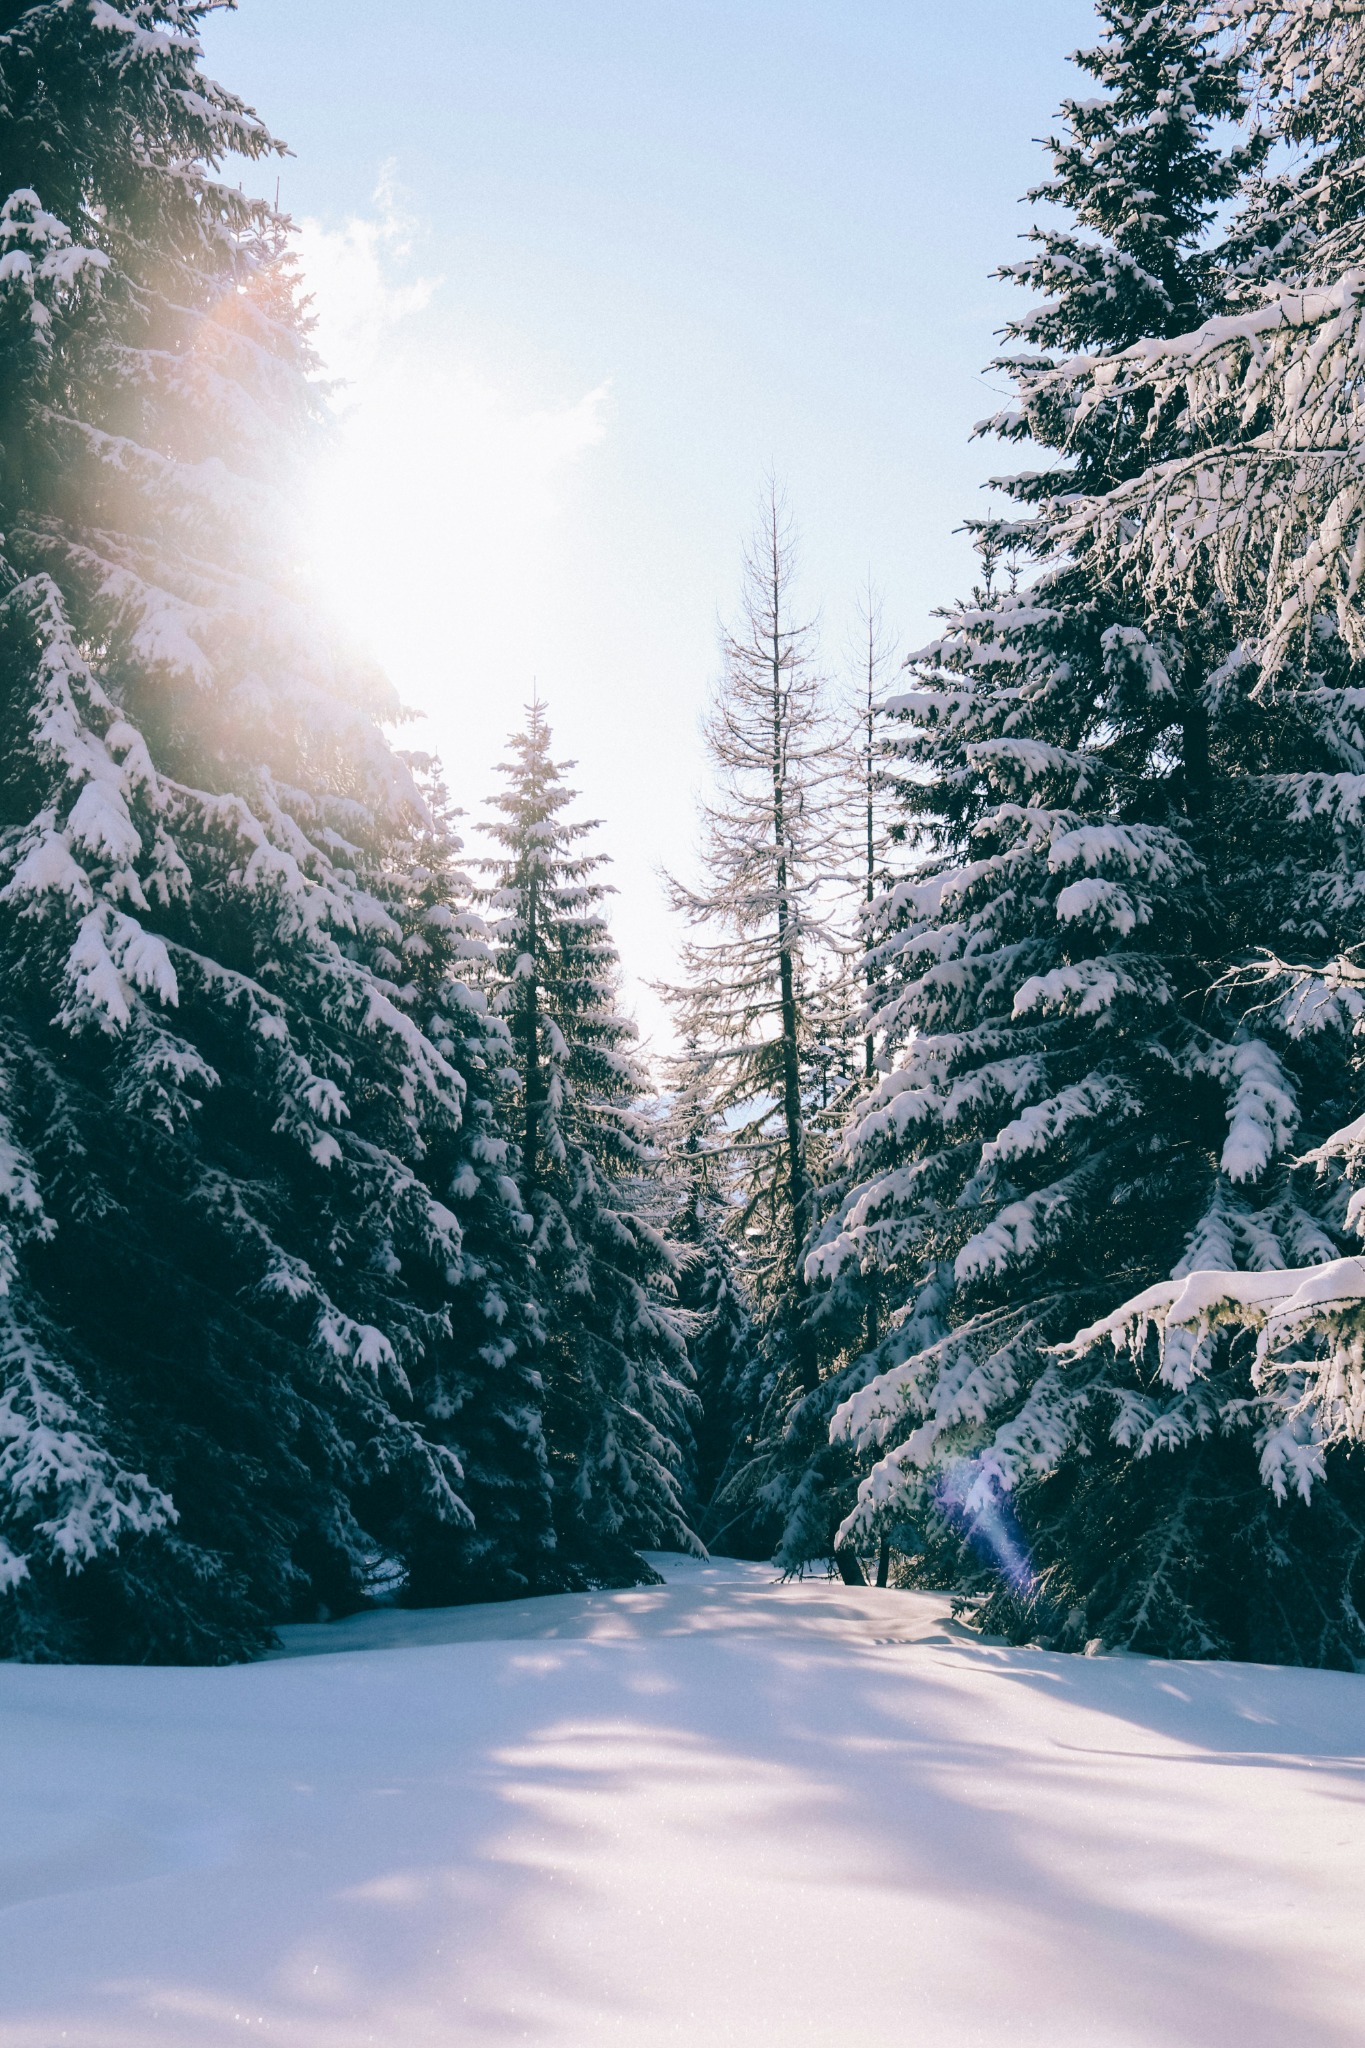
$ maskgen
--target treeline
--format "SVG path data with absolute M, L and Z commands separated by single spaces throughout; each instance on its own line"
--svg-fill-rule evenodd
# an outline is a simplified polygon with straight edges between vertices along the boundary
M 981 584 L 898 675 L 871 592 L 842 682 L 826 678 L 779 491 L 764 500 L 705 733 L 711 771 L 697 870 L 671 885 L 683 932 L 675 1060 L 646 1076 L 621 1007 L 593 825 L 578 818 L 539 702 L 512 741 L 475 862 L 464 854 L 437 764 L 389 744 L 400 705 L 305 604 L 281 506 L 320 429 L 318 382 L 285 220 L 223 180 L 223 161 L 280 147 L 198 64 L 199 0 L 88 9 L 50 2 L 11 11 L 0 37 L 0 1282 L 0 1656 L 210 1661 L 256 1654 L 279 1622 L 390 1598 L 426 1603 L 646 1580 L 645 1550 L 715 1548 L 956 1591 L 977 1625 L 1021 1640 L 1343 1664 L 1365 1655 L 1365 1262 L 1349 1256 L 1361 1215 L 1365 714 L 1359 335 L 1365 331 L 1365 17 L 1346 0 L 1102 6 L 1087 95 L 1065 105 L 1029 253 L 1006 271 L 1032 304 L 1006 334 L 1015 402 L 979 430 L 1026 449 L 1007 516 L 977 523 Z
M 882 765 L 904 864 L 867 907 L 862 973 L 877 1072 L 820 1155 L 812 1222 L 786 1297 L 791 1334 L 771 1346 L 770 1388 L 720 1499 L 785 1565 L 879 1553 L 906 1583 L 955 1587 L 976 1624 L 1022 1640 L 1349 1665 L 1365 1653 L 1364 1262 L 1348 1255 L 1359 1234 L 1365 881 L 1360 350 L 1365 202 L 1365 15 L 1336 0 L 1153 6 L 1100 5 L 1101 42 L 1076 59 L 1097 90 L 1064 105 L 1050 179 L 1030 196 L 1060 210 L 1005 272 L 1036 303 L 1006 330 L 1014 401 L 977 431 L 1027 448 L 1027 467 L 1000 482 L 1012 511 L 976 525 L 983 580 L 883 703 Z
M 538 709 L 512 748 L 479 883 L 469 880 L 435 763 L 395 751 L 382 732 L 402 707 L 306 607 L 288 545 L 287 496 L 320 428 L 319 388 L 285 222 L 218 175 L 229 154 L 257 159 L 280 147 L 242 104 L 202 75 L 195 35 L 205 4 L 10 8 L 0 38 L 0 935 L 0 1656 L 215 1661 L 259 1652 L 280 1619 L 348 1610 L 377 1595 L 439 1602 L 648 1578 L 638 1546 L 698 1547 L 684 1501 L 694 1394 L 670 1250 L 640 1191 L 651 1160 L 600 892 Z

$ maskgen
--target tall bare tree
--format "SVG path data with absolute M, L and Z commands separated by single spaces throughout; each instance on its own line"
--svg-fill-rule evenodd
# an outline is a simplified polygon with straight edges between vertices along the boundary
M 748 1228 L 759 1255 L 759 1284 L 772 1298 L 793 1301 L 802 1384 L 814 1385 L 814 1354 L 801 1336 L 802 1252 L 813 1218 L 808 1099 L 811 1055 L 821 1035 L 812 1004 L 816 958 L 833 944 L 833 880 L 838 868 L 836 801 L 839 748 L 816 655 L 814 623 L 795 611 L 796 539 L 783 494 L 771 479 L 745 553 L 739 619 L 723 636 L 723 671 L 704 729 L 715 789 L 702 808 L 701 881 L 694 887 L 670 877 L 671 898 L 694 932 L 682 950 L 687 982 L 673 993 L 683 1035 L 697 1046 L 745 1171 Z

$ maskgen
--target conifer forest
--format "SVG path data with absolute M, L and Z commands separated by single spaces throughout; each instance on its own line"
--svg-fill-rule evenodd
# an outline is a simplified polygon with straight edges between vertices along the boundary
M 259 1666 L 262 1683 L 358 1628 L 493 1650 L 483 1611 L 665 1613 L 678 1585 L 834 1616 L 885 1614 L 879 1645 L 932 1637 L 1001 1671 L 1181 1675 L 1212 1717 L 1217 1663 L 1259 1668 L 1248 1751 L 1324 1689 L 1322 1755 L 1358 1750 L 1365 1600 L 1365 8 L 1355 0 L 1102 0 L 1037 158 L 1019 242 L 973 256 L 1015 288 L 975 435 L 993 445 L 994 509 L 962 504 L 976 569 L 939 593 L 928 645 L 879 593 L 813 589 L 802 534 L 819 517 L 776 468 L 754 476 L 709 682 L 693 859 L 662 876 L 677 968 L 657 984 L 671 1030 L 642 1037 L 613 928 L 613 818 L 590 815 L 548 673 L 506 704 L 494 787 L 411 742 L 402 692 L 312 591 L 289 545 L 286 508 L 332 430 L 308 281 L 288 207 L 265 198 L 286 145 L 207 65 L 202 33 L 219 0 L 0 0 L 0 1669 L 33 1686 L 96 1681 L 34 1667 Z M 868 2020 L 623 2025 L 508 2004 L 540 2040 L 1262 2042 L 1359 2040 L 1360 2010 L 1284 2008 L 1260 2003 L 1059 2013 L 1056 2033 L 995 2032 L 958 2013 L 916 2032 L 912 1991 Z M 72 2023 L 73 2042 L 212 2043 L 236 2037 L 223 2012 L 171 2002 Z M 371 2003 L 362 2032 L 261 2021 L 264 2038 L 297 2043 L 492 2041 Z M 412 1668 L 416 1719 L 485 1693 Z M 6 2009 L 0 2043 L 58 2039 Z M 835 604 L 857 613 L 851 648 L 825 629 Z

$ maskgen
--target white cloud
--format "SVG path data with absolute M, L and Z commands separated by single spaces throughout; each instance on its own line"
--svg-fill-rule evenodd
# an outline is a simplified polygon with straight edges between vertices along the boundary
M 345 381 L 335 397 L 342 410 L 356 401 L 359 386 L 380 361 L 387 342 L 403 323 L 429 306 L 441 280 L 418 276 L 404 282 L 394 273 L 411 262 L 416 226 L 404 209 L 391 165 L 382 172 L 374 197 L 375 213 L 370 217 L 352 217 L 338 230 L 306 218 L 298 228 L 297 251 L 312 300 L 311 310 L 316 322 L 314 341 L 329 377 Z

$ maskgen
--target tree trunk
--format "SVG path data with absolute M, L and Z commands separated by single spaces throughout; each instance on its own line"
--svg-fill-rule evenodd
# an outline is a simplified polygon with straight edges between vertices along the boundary
M 847 1586 L 866 1586 L 867 1582 L 861 1563 L 855 1551 L 849 1547 L 835 1551 L 835 1561 L 842 1580 Z
M 805 1292 L 802 1255 L 809 1224 L 809 1191 L 805 1162 L 804 1129 L 800 1088 L 799 1029 L 793 965 L 785 807 L 786 730 L 782 678 L 782 654 L 779 628 L 780 584 L 775 574 L 773 588 L 773 628 L 771 642 L 773 827 L 774 836 L 783 1102 L 792 1238 L 790 1282 L 795 1306 L 794 1342 L 801 1387 L 808 1393 L 818 1384 L 817 1365 L 802 1311 Z
M 1183 792 L 1186 814 L 1192 817 L 1200 815 L 1206 807 L 1210 775 L 1209 734 L 1208 712 L 1201 698 L 1197 698 L 1187 707 L 1182 724 Z
M 874 790 L 874 742 L 875 730 L 873 657 L 869 649 L 868 693 L 866 710 L 865 807 L 866 845 L 865 850 L 865 900 L 870 909 L 875 895 L 876 860 Z M 865 1038 L 865 1079 L 870 1083 L 874 1076 L 874 1038 L 870 1029 Z M 870 986 L 867 992 L 870 1008 L 872 992 Z
M 880 1271 L 874 1270 L 862 1276 L 865 1288 L 864 1327 L 864 1348 L 870 1352 L 880 1340 Z
M 794 1277 L 799 1282 L 800 1256 L 808 1227 L 808 1188 L 804 1160 L 804 1136 L 800 1084 L 794 975 L 789 947 L 784 938 L 780 959 L 780 978 L 783 1067 L 783 1106 L 788 1152 L 789 1186 L 792 1215 Z M 781 925 L 787 922 L 780 911 Z
M 526 988 L 525 1011 L 526 1053 L 524 1155 L 524 1175 L 528 1191 L 535 1186 L 538 1167 L 538 1121 L 540 1105 L 540 1074 L 538 1024 L 538 980 L 536 970 L 538 891 L 538 879 L 534 868 L 529 880 L 528 897 L 527 952 L 532 965 Z
M 876 1585 L 880 1588 L 885 1588 L 888 1582 L 889 1572 L 890 1542 L 888 1537 L 883 1536 L 879 1546 L 876 1576 Z

